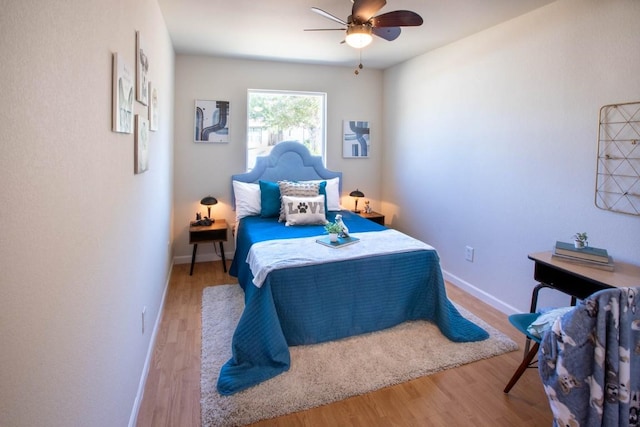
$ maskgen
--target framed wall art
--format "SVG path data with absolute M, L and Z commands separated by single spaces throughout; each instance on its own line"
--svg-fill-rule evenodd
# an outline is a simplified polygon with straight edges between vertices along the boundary
M 201 100 L 195 100 L 194 126 L 195 132 L 194 137 L 194 141 L 198 143 L 229 143 L 229 101 Z
M 149 67 L 149 60 L 147 51 L 142 36 L 139 31 L 136 31 L 136 77 L 137 81 L 136 86 L 136 99 L 144 105 L 148 105 L 149 99 L 149 81 L 148 77 Z
M 135 173 L 138 174 L 142 173 L 148 170 L 149 156 L 149 121 L 144 117 L 139 115 L 135 115 L 135 146 L 134 153 Z
M 112 99 L 112 130 L 116 132 L 132 134 L 133 133 L 134 121 L 133 111 L 134 91 L 134 69 L 117 53 L 113 53 L 113 62 Z
M 365 158 L 369 157 L 370 145 L 370 129 L 369 122 L 367 121 L 343 120 L 343 158 Z
M 158 131 L 158 89 L 149 82 L 149 92 L 150 96 L 148 112 L 149 112 L 149 131 Z

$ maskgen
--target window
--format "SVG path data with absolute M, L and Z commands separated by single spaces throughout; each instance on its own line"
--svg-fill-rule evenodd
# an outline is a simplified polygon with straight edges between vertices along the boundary
M 322 156 L 324 162 L 326 139 L 326 97 L 326 93 L 258 90 L 249 89 L 248 93 L 247 144 L 247 170 L 251 170 L 255 165 L 256 157 L 268 155 L 274 146 L 279 142 L 295 140 L 305 145 L 313 155 Z

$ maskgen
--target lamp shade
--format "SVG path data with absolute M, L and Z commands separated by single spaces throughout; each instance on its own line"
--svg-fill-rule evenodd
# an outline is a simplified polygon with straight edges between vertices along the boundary
M 351 197 L 355 197 L 357 198 L 366 196 L 362 193 L 362 192 L 357 189 L 353 191 L 349 194 Z
M 372 41 L 372 26 L 365 24 L 359 25 L 355 24 L 351 24 L 347 29 L 347 34 L 345 38 L 345 42 L 350 46 L 356 48 L 362 48 L 368 46 Z
M 203 205 L 208 206 L 214 205 L 218 203 L 217 199 L 211 196 L 208 196 L 204 198 L 199 202 Z

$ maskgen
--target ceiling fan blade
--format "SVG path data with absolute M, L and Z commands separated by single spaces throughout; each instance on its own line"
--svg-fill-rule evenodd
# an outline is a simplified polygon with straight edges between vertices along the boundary
M 321 15 L 329 19 L 346 26 L 348 25 L 347 22 L 346 22 L 339 18 L 321 9 L 315 7 L 311 7 L 312 11 Z
M 400 35 L 401 31 L 401 27 L 372 27 L 372 31 L 375 35 L 384 39 L 388 41 L 392 41 L 396 39 Z
M 309 32 L 318 31 L 346 31 L 346 28 L 333 28 L 329 29 L 305 29 L 302 31 L 311 31 Z
M 368 22 L 381 8 L 385 6 L 387 0 L 355 0 L 353 4 L 352 11 L 352 19 L 354 23 L 358 24 L 362 24 Z
M 423 20 L 420 15 L 414 12 L 406 10 L 399 10 L 382 14 L 371 19 L 372 25 L 374 27 L 389 27 L 412 26 L 419 26 L 423 24 Z

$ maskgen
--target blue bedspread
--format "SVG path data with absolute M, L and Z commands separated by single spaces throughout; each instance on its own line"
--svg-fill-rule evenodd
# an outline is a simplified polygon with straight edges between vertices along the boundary
M 408 320 L 424 319 L 436 323 L 444 335 L 456 343 L 487 339 L 488 335 L 483 329 L 462 317 L 447 298 L 437 252 L 427 250 L 399 253 L 327 264 L 290 268 L 271 272 L 260 289 L 252 284 L 253 275 L 245 260 L 252 244 L 263 240 L 314 236 L 324 234 L 323 226 L 303 226 L 287 227 L 273 219 L 247 217 L 242 220 L 237 231 L 237 248 L 229 274 L 237 277 L 245 292 L 245 308 L 233 337 L 231 358 L 221 369 L 217 387 L 222 395 L 233 394 L 286 371 L 290 365 L 289 346 L 317 343 L 388 328 Z M 380 231 L 384 227 L 346 211 L 342 211 L 343 218 L 351 232 Z M 333 220 L 336 212 L 328 212 L 328 219 Z

